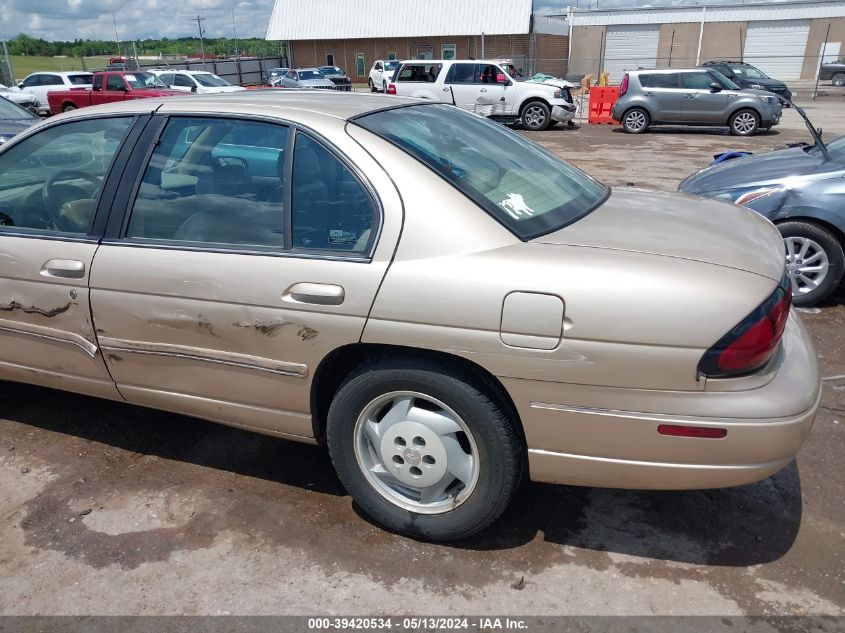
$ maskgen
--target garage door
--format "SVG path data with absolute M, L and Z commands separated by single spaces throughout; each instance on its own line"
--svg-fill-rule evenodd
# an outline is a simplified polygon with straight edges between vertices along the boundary
M 641 68 L 654 68 L 656 64 L 659 36 L 659 25 L 612 25 L 607 27 L 604 60 L 604 68 L 610 75 L 611 84 L 618 84 L 626 70 Z
M 810 26 L 809 20 L 791 20 L 789 21 L 769 21 L 749 22 L 745 41 L 744 60 L 749 63 L 758 67 L 771 77 L 782 80 L 795 80 L 800 79 Z

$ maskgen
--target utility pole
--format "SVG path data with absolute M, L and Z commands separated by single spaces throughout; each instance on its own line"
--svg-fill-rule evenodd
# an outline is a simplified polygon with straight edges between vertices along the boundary
M 205 69 L 204 41 L 204 34 L 202 24 L 206 19 L 201 15 L 197 15 L 196 19 L 198 26 L 200 40 L 201 52 L 201 56 L 203 65 L 203 69 Z
M 115 35 L 117 47 L 118 57 L 122 57 L 121 52 L 117 26 L 115 12 L 112 12 Z
M 7 46 L 5 41 L 2 41 L 2 48 L 4 57 L 5 65 L 5 71 L 8 75 L 7 80 L 9 86 L 13 86 L 16 85 L 16 81 L 13 72 Z M 0 72 L 0 76 L 4 73 Z
M 239 56 L 238 41 L 237 37 L 236 26 L 235 10 L 233 7 L 232 11 L 233 29 L 233 34 L 235 46 L 235 55 L 236 59 Z

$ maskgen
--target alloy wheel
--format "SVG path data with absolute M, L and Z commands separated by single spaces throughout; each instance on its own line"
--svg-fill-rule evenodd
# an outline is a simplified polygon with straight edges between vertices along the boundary
M 741 135 L 746 135 L 752 133 L 755 129 L 757 125 L 757 121 L 755 115 L 750 112 L 740 112 L 734 119 L 733 125 L 736 132 Z
M 821 246 L 813 240 L 805 237 L 785 237 L 784 241 L 786 252 L 787 273 L 791 281 L 793 296 L 799 296 L 811 292 L 820 286 L 828 274 L 830 266 L 827 254 Z
M 634 110 L 626 115 L 625 120 L 625 127 L 632 132 L 637 132 L 643 129 L 646 124 L 646 116 L 641 110 Z
M 477 484 L 479 475 L 479 455 L 476 443 L 467 425 L 451 408 L 435 398 L 421 393 L 404 391 L 383 394 L 366 405 L 357 420 L 354 431 L 354 444 L 355 456 L 359 467 L 376 492 L 395 505 L 419 514 L 441 514 L 455 509 L 471 496 Z
M 532 105 L 525 109 L 523 116 L 523 120 L 527 127 L 531 129 L 538 129 L 542 127 L 546 120 L 546 113 L 540 106 Z

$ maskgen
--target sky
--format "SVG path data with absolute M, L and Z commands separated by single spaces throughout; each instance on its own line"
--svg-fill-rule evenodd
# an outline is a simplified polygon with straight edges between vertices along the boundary
M 77 38 L 114 39 L 113 11 L 121 41 L 135 39 L 188 36 L 198 34 L 196 18 L 200 13 L 205 17 L 204 28 L 207 37 L 233 37 L 233 9 L 238 37 L 264 37 L 275 0 L 0 0 L 0 38 L 7 39 L 21 32 L 48 40 L 72 40 Z M 534 0 L 535 12 L 564 12 L 567 5 L 597 8 L 612 8 L 657 5 L 685 5 L 706 3 L 698 0 Z M 708 5 L 736 2 L 742 0 L 706 0 Z

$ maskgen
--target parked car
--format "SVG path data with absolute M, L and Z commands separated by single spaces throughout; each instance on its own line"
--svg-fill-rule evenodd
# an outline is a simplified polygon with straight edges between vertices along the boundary
M 823 63 L 820 67 L 819 74 L 819 80 L 824 81 L 830 81 L 833 86 L 841 86 L 845 85 L 845 59 L 841 59 L 834 62 Z
M 791 102 L 792 98 L 792 93 L 784 82 L 770 77 L 758 68 L 748 63 L 731 61 L 709 61 L 704 63 L 703 67 L 715 69 L 743 89 L 755 89 L 768 91 L 780 96 Z
M 38 102 L 36 98 L 33 94 L 16 89 L 10 88 L 0 83 L 0 96 L 36 114 L 38 113 Z
M 347 75 L 344 70 L 336 66 L 321 66 L 318 70 L 328 79 L 334 83 L 339 90 L 350 91 L 352 90 L 352 85 L 351 80 Z
M 280 82 L 282 77 L 287 74 L 290 69 L 288 68 L 274 68 L 268 70 L 265 79 L 265 84 L 272 87 L 278 86 Z
M 36 99 L 38 103 L 37 107 L 40 114 L 49 114 L 50 110 L 47 96 L 49 91 L 76 88 L 86 89 L 91 87 L 93 76 L 91 72 L 37 72 L 29 75 L 17 86 L 20 90 L 32 94 Z
M 185 92 L 191 92 L 199 94 L 231 92 L 246 90 L 242 87 L 233 85 L 224 79 L 213 73 L 205 71 L 197 71 L 166 69 L 152 69 L 148 71 L 156 76 L 167 86 L 174 90 Z
M 386 93 L 387 87 L 392 80 L 395 71 L 401 63 L 399 60 L 376 60 L 371 68 L 368 78 L 368 86 L 372 92 L 380 91 Z
M 11 101 L 0 98 L 0 147 L 17 134 L 25 130 L 39 121 L 39 117 L 30 110 L 22 107 Z
M 793 304 L 808 307 L 825 300 L 842 282 L 845 265 L 845 191 L 841 185 L 845 173 L 845 135 L 824 144 L 819 132 L 814 129 L 801 108 L 795 108 L 807 123 L 814 140 L 814 144 L 788 148 L 731 160 L 706 168 L 684 180 L 679 186 L 679 191 L 738 204 L 753 210 L 770 220 L 777 226 L 784 240 L 787 270 L 792 284 Z
M 284 88 L 313 89 L 337 89 L 337 86 L 323 75 L 318 68 L 303 68 L 299 69 L 290 69 L 281 79 L 278 85 Z
M 460 108 L 506 123 L 520 122 L 528 131 L 541 131 L 558 122 L 571 122 L 577 111 L 568 90 L 539 82 L 532 81 L 518 73 L 514 67 L 496 60 L 420 60 L 402 62 L 388 88 L 388 94 L 421 98 L 453 104 Z
M 621 123 L 627 133 L 644 133 L 651 125 L 662 125 L 727 126 L 733 135 L 749 136 L 778 124 L 781 117 L 782 109 L 778 98 L 765 91 L 750 89 L 743 90 L 715 69 L 691 68 L 685 69 L 640 70 L 626 72 L 620 86 L 619 97 L 612 109 L 612 117 Z
M 612 190 L 506 127 L 445 104 L 371 95 L 257 92 L 247 94 L 116 103 L 58 116 L 0 149 L 0 210 L 8 219 L 1 229 L 0 379 L 33 383 L 182 413 L 306 443 L 326 443 L 341 482 L 365 512 L 392 530 L 429 539 L 465 538 L 495 521 L 515 495 L 524 472 L 536 481 L 603 487 L 681 489 L 732 486 L 765 478 L 791 462 L 810 430 L 819 402 L 820 378 L 810 337 L 791 307 L 779 233 L 755 213 L 720 202 L 629 188 Z
M 56 114 L 88 106 L 126 100 L 179 95 L 184 93 L 170 89 L 157 77 L 153 73 L 141 72 L 96 72 L 93 77 L 91 90 L 81 88 L 69 90 L 49 91 L 48 96 L 48 101 L 51 113 Z

